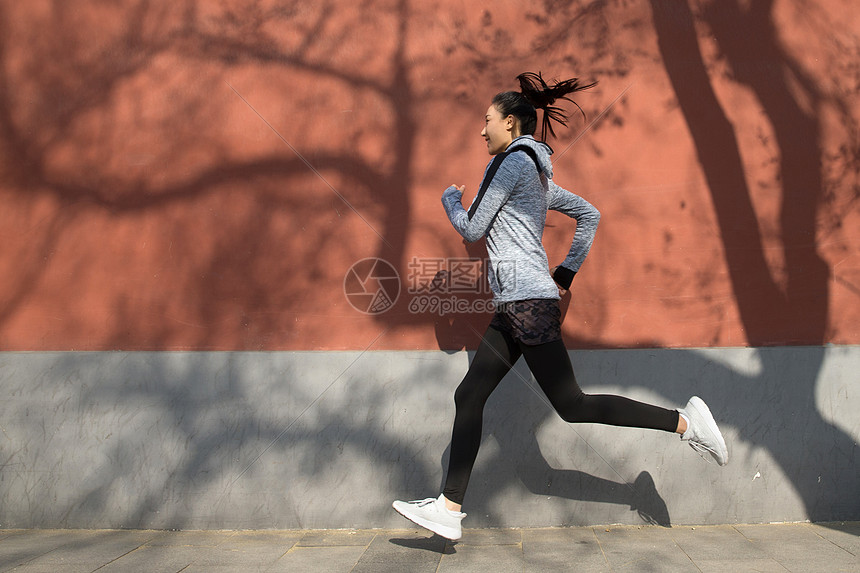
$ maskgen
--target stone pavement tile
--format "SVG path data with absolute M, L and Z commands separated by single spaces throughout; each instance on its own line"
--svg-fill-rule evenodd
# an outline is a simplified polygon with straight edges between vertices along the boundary
M 202 547 L 215 547 L 223 543 L 236 534 L 236 531 L 204 530 L 189 530 L 185 531 L 157 531 L 156 534 L 148 544 L 154 546 L 179 546 Z
M 194 563 L 194 567 L 238 566 L 242 565 L 259 570 L 272 565 L 296 544 L 303 537 L 303 532 L 238 532 L 204 554 Z
M 640 571 L 670 571 L 680 573 L 688 571 L 698 573 L 698 569 L 689 558 L 672 539 L 668 529 L 654 526 L 613 526 L 607 528 L 595 527 L 594 531 L 601 548 L 613 572 Z
M 207 553 L 213 551 L 212 547 L 169 545 L 163 545 L 155 546 L 146 545 L 129 553 L 118 559 L 107 564 L 103 568 L 98 569 L 99 573 L 136 573 L 177 572 L 204 558 Z
M 818 534 L 817 527 L 810 524 L 782 524 L 775 526 L 757 525 L 735 526 L 735 528 L 765 552 L 770 558 L 775 560 L 790 571 L 797 573 L 826 571 L 860 571 L 860 559 L 854 555 Z
M 414 530 L 410 531 L 392 531 L 380 532 L 367 547 L 367 551 L 363 554 L 353 570 L 353 573 L 368 572 L 381 572 L 390 571 L 399 573 L 403 571 L 426 571 L 430 573 L 435 572 L 442 555 L 448 550 L 453 551 L 447 540 L 438 536 L 422 531 Z
M 788 570 L 775 560 L 771 559 L 753 559 L 751 560 L 705 560 L 697 561 L 696 565 L 702 573 L 788 573 Z
M 297 545 L 301 547 L 318 547 L 341 546 L 364 546 L 368 545 L 376 534 L 372 531 L 366 530 L 313 530 L 304 533 Z
M 92 537 L 92 532 L 84 530 L 19 530 L 14 532 L 8 532 L 0 542 L 0 571 L 5 571 L 53 551 L 58 548 Z
M 267 573 L 271 571 L 283 571 L 279 569 L 273 569 L 276 565 L 273 563 L 244 563 L 238 562 L 230 564 L 216 564 L 195 562 L 180 571 L 183 573 Z M 306 571 L 309 573 L 314 573 L 317 569 L 311 568 L 309 569 L 290 569 L 290 571 Z M 351 572 L 348 568 L 344 572 Z
M 457 545 L 519 545 L 522 541 L 522 537 L 521 530 L 517 529 L 465 529 L 461 539 L 457 541 Z
M 437 564 L 429 564 L 425 563 L 421 564 L 385 563 L 362 563 L 361 561 L 348 573 L 402 573 L 406 572 L 413 573 L 435 573 L 437 570 Z
M 15 568 L 6 570 L 15 573 L 58 573 L 57 564 L 26 564 Z
M 299 572 L 326 573 L 350 573 L 366 550 L 366 546 L 358 545 L 351 546 L 325 546 L 309 547 L 295 546 L 265 571 L 269 573 L 295 573 Z
M 520 573 L 524 570 L 525 562 L 521 545 L 460 545 L 455 546 L 456 553 L 443 555 L 438 567 L 438 573 L 453 573 L 458 572 L 471 573 L 489 571 L 496 573 Z
M 249 530 L 245 531 L 238 531 L 218 546 L 223 549 L 240 548 L 251 548 L 275 545 L 282 547 L 285 553 L 302 538 L 307 532 L 294 530 Z
M 584 573 L 611 571 L 609 565 L 591 528 L 578 527 L 569 528 L 526 529 L 522 533 L 522 543 L 526 573 L 543 573 L 549 571 L 575 570 Z
M 677 526 L 669 530 L 669 536 L 692 561 L 697 564 L 701 561 L 723 561 L 727 563 L 739 560 L 746 561 L 768 559 L 769 555 L 763 551 L 761 547 L 752 542 L 733 527 L 729 525 L 722 526 Z
M 458 543 L 446 539 L 421 528 L 406 530 L 387 530 L 379 532 L 378 537 L 383 540 L 387 540 L 390 544 L 396 545 L 404 549 L 425 551 L 438 554 L 453 553 L 455 552 L 454 546 Z
M 276 563 L 288 550 L 274 545 L 273 547 L 254 550 L 212 548 L 200 553 L 199 557 L 194 560 L 193 565 L 197 567 L 234 566 L 244 566 L 264 569 Z
M 350 570 L 350 573 L 402 573 L 406 571 L 410 573 L 435 573 L 438 568 L 438 562 L 402 562 L 404 561 L 390 562 L 379 561 L 377 562 L 368 562 L 361 560 Z
M 848 523 L 831 523 L 813 524 L 812 527 L 816 533 L 855 556 L 860 556 L 860 522 L 852 522 Z
M 68 531 L 43 533 L 37 531 L 19 536 L 13 540 L 9 538 L 0 543 L 0 570 L 10 570 L 12 566 L 18 566 L 17 570 L 33 571 L 43 569 L 73 573 L 79 570 L 88 573 L 105 564 L 117 559 L 141 546 L 154 536 L 151 532 L 133 531 L 108 531 L 96 530 L 78 531 Z M 32 544 L 42 543 L 41 548 Z M 18 544 L 18 551 L 12 548 Z M 9 546 L 5 545 L 5 541 L 10 541 Z M 24 549 L 29 544 L 31 549 Z

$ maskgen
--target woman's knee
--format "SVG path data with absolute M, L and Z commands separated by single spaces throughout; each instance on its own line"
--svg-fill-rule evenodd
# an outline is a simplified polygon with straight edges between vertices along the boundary
M 458 410 L 463 409 L 483 408 L 484 405 L 489 396 L 486 391 L 479 385 L 466 378 L 457 388 L 454 393 L 454 399 L 455 405 Z
M 569 397 L 562 403 L 554 405 L 557 412 L 562 419 L 568 423 L 575 423 L 587 421 L 588 417 L 587 395 L 581 392 L 577 394 Z

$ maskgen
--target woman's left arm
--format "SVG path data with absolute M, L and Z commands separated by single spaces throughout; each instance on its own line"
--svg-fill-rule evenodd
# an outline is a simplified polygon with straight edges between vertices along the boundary
M 502 207 L 506 203 L 518 181 L 522 170 L 523 160 L 515 155 L 503 158 L 495 175 L 490 182 L 484 193 L 479 193 L 467 212 L 461 204 L 461 200 L 463 187 L 450 186 L 442 195 L 442 202 L 451 223 L 458 232 L 466 241 L 471 242 L 477 241 L 487 233 L 493 221 Z

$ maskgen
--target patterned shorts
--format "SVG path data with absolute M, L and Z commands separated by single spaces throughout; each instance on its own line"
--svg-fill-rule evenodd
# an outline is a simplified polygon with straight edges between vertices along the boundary
M 562 339 L 560 325 L 561 313 L 558 300 L 552 299 L 531 299 L 499 304 L 489 326 L 511 335 L 514 339 L 531 346 L 555 341 Z

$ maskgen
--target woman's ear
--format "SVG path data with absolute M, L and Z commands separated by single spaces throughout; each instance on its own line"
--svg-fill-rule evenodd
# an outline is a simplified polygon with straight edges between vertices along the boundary
M 512 138 L 518 137 L 523 134 L 521 134 L 519 121 L 512 115 L 509 115 L 506 120 L 505 126 L 507 131 L 511 133 Z

